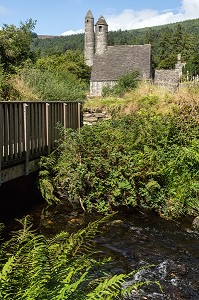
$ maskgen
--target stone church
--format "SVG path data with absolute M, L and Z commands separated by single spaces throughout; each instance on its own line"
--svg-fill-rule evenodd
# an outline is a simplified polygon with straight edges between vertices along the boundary
M 94 19 L 91 11 L 89 10 L 85 18 L 85 38 L 84 51 L 85 63 L 93 68 L 92 69 L 90 84 L 90 97 L 101 96 L 102 90 L 104 86 L 108 86 L 112 87 L 122 75 L 132 71 L 138 71 L 140 75 L 140 79 L 146 80 L 150 80 L 152 75 L 151 58 L 151 45 L 147 44 L 143 45 L 124 45 L 108 46 L 108 24 L 102 15 L 94 26 Z

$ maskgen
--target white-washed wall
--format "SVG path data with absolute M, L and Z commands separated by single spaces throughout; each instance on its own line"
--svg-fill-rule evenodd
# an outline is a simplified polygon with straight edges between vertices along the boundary
M 90 82 L 90 97 L 100 96 L 102 95 L 102 91 L 103 87 L 107 86 L 112 87 L 118 82 L 116 81 L 99 81 L 97 82 Z

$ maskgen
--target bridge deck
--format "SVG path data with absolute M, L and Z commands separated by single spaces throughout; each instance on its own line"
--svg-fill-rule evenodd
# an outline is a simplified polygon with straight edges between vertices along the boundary
M 77 102 L 14 102 L 8 101 L 10 102 L 0 102 L 0 185 L 4 182 L 23 175 L 27 175 L 36 168 L 36 162 L 40 156 L 49 154 L 55 146 L 55 141 L 59 139 L 60 133 L 57 124 L 59 124 L 65 128 L 71 128 L 76 129 L 82 127 L 82 114 L 81 103 Z

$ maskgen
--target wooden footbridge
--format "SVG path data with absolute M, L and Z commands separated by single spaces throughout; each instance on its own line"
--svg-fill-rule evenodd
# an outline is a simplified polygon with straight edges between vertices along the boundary
M 48 155 L 54 148 L 56 144 L 56 140 L 60 138 L 60 133 L 57 124 L 61 124 L 65 128 L 79 129 L 82 125 L 82 114 L 81 103 L 77 102 L 19 102 L 5 101 L 0 103 L 0 185 L 5 182 L 24 175 L 28 175 L 29 173 L 37 170 L 39 158 L 44 155 Z

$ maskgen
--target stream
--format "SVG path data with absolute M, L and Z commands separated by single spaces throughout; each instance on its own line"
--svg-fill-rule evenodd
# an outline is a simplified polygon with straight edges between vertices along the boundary
M 107 257 L 112 257 L 112 261 L 109 265 L 109 269 L 116 274 L 123 272 L 130 272 L 137 270 L 134 275 L 130 277 L 124 286 L 128 286 L 133 283 L 150 281 L 152 284 L 141 286 L 138 290 L 134 290 L 132 294 L 126 297 L 125 300 L 135 299 L 139 299 L 143 300 L 147 299 L 160 300 L 164 299 L 173 300 L 199 300 L 199 233 L 193 230 L 191 224 L 193 219 L 184 218 L 179 222 L 165 220 L 155 214 L 151 214 L 135 211 L 128 211 L 114 215 L 112 220 L 102 226 L 100 233 L 95 237 L 95 248 L 103 255 Z M 32 201 L 28 200 L 30 197 L 30 186 L 31 182 L 22 185 L 21 182 L 17 182 L 12 186 L 4 184 L 1 188 L 0 199 L 2 204 L 0 208 L 0 222 L 5 222 L 9 231 L 17 228 L 17 223 L 14 218 L 20 218 L 24 215 L 28 214 L 32 215 L 34 223 L 41 233 L 51 236 L 63 230 L 71 232 L 76 231 L 98 217 L 96 216 L 89 216 L 82 213 L 72 212 L 62 209 L 60 211 L 55 209 L 41 213 L 45 204 L 39 198 L 38 193 L 31 192 L 32 197 Z M 11 197 L 8 192 L 12 190 L 12 204 L 7 201 L 7 196 Z M 19 199 L 23 193 L 24 197 L 19 206 Z M 162 290 L 158 285 L 153 282 L 157 281 L 161 284 Z M 10 214 L 10 219 L 6 221 L 7 214 Z M 24 191 L 25 186 L 27 190 L 27 195 Z M 18 189 L 22 189 L 22 194 Z M 29 206 L 27 209 L 27 202 Z
M 133 213 L 135 214 L 124 214 L 120 215 L 117 222 L 113 222 L 113 225 L 106 229 L 103 235 L 97 239 L 98 246 L 103 249 L 104 253 L 116 258 L 115 259 L 115 271 L 127 270 L 129 272 L 133 270 L 137 270 L 148 265 L 154 265 L 154 267 L 144 268 L 137 272 L 128 284 L 136 283 L 138 281 L 159 281 L 163 291 L 155 284 L 150 285 L 143 288 L 134 293 L 130 299 L 178 299 L 195 300 L 199 299 L 199 236 L 197 232 L 192 231 L 186 223 L 180 224 L 161 219 L 157 216 L 151 216 Z
M 130 272 L 134 270 L 139 270 L 125 284 L 126 287 L 133 283 L 149 281 L 152 282 L 158 281 L 161 285 L 162 291 L 157 284 L 145 285 L 124 299 L 149 299 L 160 300 L 164 299 L 179 300 L 199 300 L 199 233 L 193 230 L 191 226 L 191 220 L 187 218 L 181 222 L 177 222 L 165 220 L 154 214 L 146 214 L 135 211 L 119 213 L 114 216 L 113 220 L 102 226 L 100 233 L 95 239 L 95 244 L 96 250 L 101 252 L 105 256 L 113 259 L 109 267 L 111 271 L 115 274 Z M 50 213 L 46 220 L 42 230 L 43 234 L 53 235 L 62 230 L 72 232 L 76 231 L 90 221 L 97 218 L 75 212 L 67 214 L 63 211 L 53 215 L 53 219 Z M 150 265 L 154 266 L 148 267 Z

